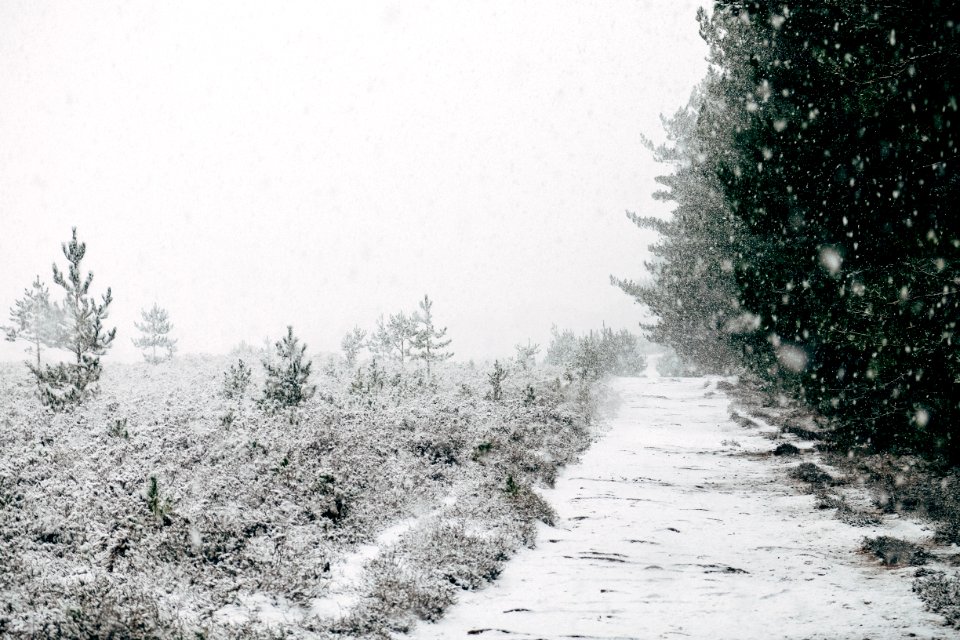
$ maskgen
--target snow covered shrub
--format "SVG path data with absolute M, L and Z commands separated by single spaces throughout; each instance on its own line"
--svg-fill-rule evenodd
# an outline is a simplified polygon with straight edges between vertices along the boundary
M 528 339 L 527 345 L 519 344 L 514 346 L 516 354 L 515 359 L 518 366 L 525 371 L 536 365 L 536 357 L 540 351 L 540 345 L 531 343 Z
M 881 524 L 881 519 L 872 513 L 863 510 L 857 509 L 849 505 L 842 496 L 836 503 L 836 508 L 835 517 L 842 522 L 850 526 L 857 527 L 871 527 Z
M 503 491 L 524 519 L 531 521 L 537 520 L 553 527 L 556 519 L 556 514 L 552 507 L 535 491 L 528 486 L 517 483 L 512 476 L 507 476 Z
M 508 374 L 504 367 L 500 364 L 499 360 L 495 360 L 493 368 L 493 371 L 487 375 L 490 391 L 487 397 L 494 402 L 500 402 L 503 397 L 502 385 Z
M 80 575 L 101 594 L 129 588 L 132 598 L 116 597 L 122 621 L 157 620 L 158 637 L 268 637 L 272 634 L 329 634 L 341 628 L 348 637 L 383 634 L 420 617 L 436 617 L 463 588 L 472 588 L 494 576 L 505 558 L 536 539 L 536 519 L 550 519 L 534 488 L 548 484 L 559 466 L 578 456 L 592 436 L 578 386 L 551 386 L 559 371 L 535 367 L 502 380 L 500 403 L 461 389 L 488 389 L 487 370 L 446 362 L 431 369 L 432 384 L 397 363 L 363 367 L 363 396 L 357 394 L 347 368 L 320 372 L 310 381 L 319 391 L 296 406 L 298 428 L 290 429 L 288 411 L 263 413 L 250 403 L 230 403 L 231 427 L 224 431 L 222 386 L 233 358 L 185 357 L 163 367 L 117 365 L 104 372 L 104 392 L 68 413 L 49 414 L 31 397 L 32 387 L 21 370 L 0 364 L 0 560 L 0 619 L 4 634 L 17 638 L 45 624 L 63 624 L 79 596 L 65 599 L 60 585 L 65 576 Z M 341 594 L 340 562 L 368 543 L 396 564 L 369 562 L 359 579 L 360 605 L 343 619 L 306 617 L 278 626 L 259 618 L 251 602 L 265 600 L 288 606 L 292 612 L 309 610 L 313 600 Z M 141 609 L 135 594 L 150 594 L 157 616 Z M 129 437 L 106 436 L 119 419 Z M 518 487 L 510 496 L 503 490 L 510 475 Z M 523 401 L 528 385 L 538 390 L 532 403 Z M 393 529 L 399 531 L 385 541 L 378 538 Z
M 344 359 L 348 369 L 352 369 L 356 364 L 358 355 L 367 343 L 367 332 L 359 327 L 355 327 L 344 336 L 341 342 L 341 347 L 344 354 Z
M 266 378 L 260 404 L 267 409 L 273 409 L 297 406 L 314 395 L 316 387 L 308 383 L 312 364 L 309 359 L 304 361 L 306 345 L 300 344 L 298 339 L 294 336 L 292 326 L 287 326 L 287 335 L 275 343 L 274 361 L 264 360 L 263 365 L 266 372 Z
M 809 462 L 805 462 L 800 464 L 789 472 L 790 477 L 800 481 L 814 485 L 834 485 L 839 484 L 835 478 L 815 464 Z
M 533 404 L 536 400 L 536 393 L 534 387 L 531 385 L 527 385 L 524 390 L 523 401 L 524 405 L 529 406 Z
M 369 363 L 365 373 L 362 368 L 357 368 L 355 376 L 350 385 L 349 392 L 358 400 L 369 405 L 374 403 L 373 397 L 382 392 L 386 383 L 386 373 L 383 367 L 379 365 L 376 356 Z
M 117 418 L 111 422 L 107 432 L 111 437 L 124 438 L 129 438 L 129 433 L 127 428 L 128 422 L 126 417 L 121 419 Z
M 40 623 L 34 637 L 56 638 L 66 640 L 89 640 L 93 638 L 110 638 L 136 640 L 148 640 L 177 637 L 183 633 L 175 619 L 162 615 L 153 596 L 149 591 L 127 585 L 118 585 L 104 577 L 99 577 L 90 582 L 81 581 L 66 588 L 61 596 L 60 611 Z
M 689 363 L 675 352 L 673 349 L 670 349 L 659 356 L 656 361 L 656 370 L 659 375 L 663 377 L 690 377 L 702 375 L 702 370 L 698 367 Z
M 412 538 L 404 548 L 405 552 L 417 558 L 420 565 L 434 568 L 436 578 L 440 581 L 454 585 L 463 590 L 474 590 L 496 579 L 501 571 L 509 549 L 509 542 L 502 535 L 484 536 L 469 534 L 462 521 L 436 523 L 425 532 Z
M 896 456 L 889 454 L 870 455 L 858 455 L 851 458 L 839 455 L 832 456 L 834 464 L 846 466 L 849 473 L 861 479 L 873 491 L 875 504 L 885 513 L 916 513 L 935 522 L 938 540 L 953 544 L 960 543 L 960 493 L 956 490 L 960 482 L 960 469 L 952 468 L 947 469 L 914 456 Z
M 925 569 L 918 569 L 913 585 L 913 591 L 918 594 L 928 610 L 944 616 L 948 625 L 956 627 L 960 624 L 960 574 L 947 575 L 944 571 L 933 571 Z
M 224 398 L 240 401 L 245 397 L 247 388 L 249 387 L 252 372 L 250 367 L 246 364 L 242 358 L 239 358 L 236 364 L 231 364 L 229 370 L 223 373 L 224 377 L 223 386 L 221 392 Z
M 433 580 L 429 569 L 412 570 L 403 563 L 398 563 L 389 555 L 384 558 L 383 567 L 380 571 L 375 571 L 376 585 L 371 593 L 382 605 L 403 610 L 410 610 L 418 619 L 431 622 L 439 619 L 443 613 L 455 600 L 455 586 L 449 582 Z
M 774 456 L 796 456 L 800 455 L 800 449 L 788 442 L 782 442 L 773 451 Z
M 872 538 L 863 538 L 862 551 L 872 554 L 880 560 L 882 564 L 889 566 L 897 566 L 906 565 L 917 566 L 926 564 L 930 557 L 929 553 L 919 546 L 906 540 L 885 536 L 880 536 Z

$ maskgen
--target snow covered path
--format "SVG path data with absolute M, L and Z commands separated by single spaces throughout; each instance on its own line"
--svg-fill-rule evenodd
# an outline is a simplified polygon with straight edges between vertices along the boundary
M 729 401 L 711 380 L 619 379 L 614 384 L 624 400 L 609 430 L 546 494 L 560 515 L 557 528 L 541 528 L 536 549 L 525 550 L 508 563 L 499 581 L 477 592 L 466 593 L 438 624 L 418 624 L 413 638 L 689 638 L 746 640 L 779 638 L 872 639 L 953 637 L 936 616 L 925 612 L 911 588 L 912 569 L 884 570 L 856 551 L 864 535 L 888 534 L 916 539 L 926 534 L 918 525 L 899 520 L 873 528 L 853 528 L 813 508 L 814 496 L 802 494 L 785 480 L 784 469 L 798 462 L 752 454 L 771 451 L 774 445 L 758 428 L 743 428 L 729 420 Z

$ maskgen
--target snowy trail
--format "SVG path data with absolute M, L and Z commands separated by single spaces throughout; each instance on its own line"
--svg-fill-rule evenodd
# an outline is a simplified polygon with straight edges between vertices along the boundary
M 784 470 L 798 461 L 748 455 L 774 448 L 759 428 L 742 428 L 729 419 L 729 399 L 703 378 L 680 380 L 620 379 L 614 383 L 624 401 L 610 429 L 546 494 L 560 515 L 557 528 L 541 528 L 537 549 L 523 551 L 509 563 L 497 583 L 476 592 L 466 593 L 438 624 L 418 624 L 413 638 L 661 638 L 750 639 L 793 638 L 854 639 L 933 638 L 954 637 L 937 616 L 924 612 L 907 576 L 914 569 L 882 569 L 856 551 L 863 536 L 884 534 L 917 539 L 929 534 L 918 525 L 896 520 L 874 528 L 853 528 L 813 508 L 814 496 L 801 494 L 784 479 Z

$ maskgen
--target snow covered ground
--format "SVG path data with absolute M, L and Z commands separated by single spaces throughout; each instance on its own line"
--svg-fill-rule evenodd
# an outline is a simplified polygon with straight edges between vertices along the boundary
M 496 584 L 464 595 L 439 623 L 417 625 L 413 638 L 653 638 L 768 639 L 773 638 L 872 639 L 953 637 L 940 617 L 926 612 L 911 589 L 912 568 L 885 569 L 857 550 L 864 536 L 884 534 L 919 541 L 931 536 L 924 526 L 904 519 L 887 519 L 878 527 L 853 528 L 814 508 L 814 497 L 787 480 L 786 469 L 798 465 L 797 459 L 774 458 L 768 425 L 741 427 L 729 419 L 730 399 L 716 388 L 717 379 L 618 379 L 614 384 L 624 401 L 608 433 L 584 455 L 581 463 L 565 469 L 553 490 L 544 493 L 560 515 L 555 528 L 541 526 L 537 548 L 523 551 L 508 564 Z

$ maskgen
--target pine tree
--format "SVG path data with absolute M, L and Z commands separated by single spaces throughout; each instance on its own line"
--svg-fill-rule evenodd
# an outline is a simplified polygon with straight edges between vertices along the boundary
M 753 353 L 747 364 L 759 375 L 797 395 L 837 421 L 849 440 L 887 449 L 923 451 L 960 461 L 960 438 L 953 433 L 960 410 L 957 393 L 960 359 L 952 340 L 960 314 L 960 225 L 954 209 L 960 193 L 960 174 L 957 170 L 957 92 L 960 87 L 960 40 L 954 4 L 932 1 L 847 3 L 835 0 L 784 6 L 776 2 L 720 3 L 705 28 L 716 63 L 726 68 L 717 90 L 741 97 L 729 109 L 742 124 L 731 138 L 733 153 L 715 163 L 730 209 L 763 244 L 736 274 L 740 305 L 758 318 L 758 328 L 748 343 Z
M 155 364 L 171 359 L 176 349 L 177 340 L 168 336 L 174 326 L 170 323 L 168 312 L 154 303 L 150 310 L 141 310 L 142 323 L 138 322 L 134 323 L 136 327 L 143 335 L 139 338 L 131 340 L 135 346 L 143 350 L 143 356 L 148 363 Z M 156 352 L 160 349 L 161 353 Z
M 435 326 L 432 314 L 433 303 L 426 294 L 423 300 L 419 302 L 419 311 L 414 314 L 415 331 L 412 340 L 412 349 L 415 350 L 414 357 L 423 360 L 426 366 L 427 377 L 431 375 L 431 366 L 435 363 L 450 359 L 455 354 L 445 350 L 451 343 L 451 339 L 446 338 L 447 328 L 439 329 Z
M 300 343 L 294 335 L 292 326 L 288 326 L 288 330 L 285 337 L 275 343 L 275 361 L 264 360 L 263 365 L 266 372 L 266 377 L 263 395 L 260 401 L 261 406 L 270 409 L 296 406 L 314 396 L 316 387 L 309 384 L 312 362 L 308 359 L 304 361 L 306 345 Z
M 405 362 L 410 355 L 412 344 L 415 338 L 417 331 L 417 322 L 415 317 L 408 316 L 405 312 L 401 311 L 395 315 L 391 315 L 387 326 L 391 348 L 391 352 L 396 360 L 402 364 Z
M 864 442 L 876 448 L 919 451 L 960 461 L 960 439 L 953 428 L 960 416 L 960 356 L 953 342 L 960 313 L 960 220 L 952 209 L 960 194 L 957 154 L 960 41 L 954 5 L 933 0 L 849 3 L 839 0 L 792 3 L 760 1 L 717 2 L 712 14 L 700 13 L 701 32 L 711 48 L 711 72 L 686 122 L 679 122 L 674 171 L 661 179 L 677 206 L 671 221 L 639 221 L 662 232 L 651 285 L 618 284 L 657 311 L 661 321 L 651 333 L 701 363 L 734 353 L 746 368 L 772 387 L 800 398 L 835 420 L 844 443 Z
M 536 357 L 540 352 L 540 345 L 532 343 L 529 339 L 526 345 L 520 344 L 515 344 L 516 357 L 516 361 L 524 371 L 528 370 L 534 367 L 536 363 Z
M 616 376 L 636 377 L 642 374 L 646 367 L 646 360 L 639 350 L 639 340 L 635 335 L 625 329 L 615 333 L 610 327 L 603 327 L 600 336 L 600 343 L 601 359 L 604 372 Z
M 44 347 L 57 348 L 62 340 L 64 318 L 62 310 L 57 304 L 50 301 L 50 291 L 37 276 L 30 289 L 25 289 L 23 298 L 16 301 L 10 312 L 11 326 L 2 328 L 8 341 L 23 340 L 29 344 L 26 351 L 34 355 L 35 364 L 27 363 L 31 372 L 40 384 L 41 368 L 41 352 Z
M 569 330 L 560 331 L 556 325 L 551 326 L 551 341 L 545 356 L 545 362 L 550 365 L 567 368 L 572 365 L 578 342 L 576 335 L 573 331 Z
M 393 337 L 389 326 L 383 315 L 380 315 L 376 322 L 376 328 L 369 338 L 367 346 L 372 355 L 383 360 L 393 359 Z
M 363 349 L 366 344 L 367 333 L 359 327 L 355 327 L 342 338 L 341 345 L 347 366 L 352 369 L 355 366 L 359 352 Z
M 492 373 L 487 374 L 488 381 L 490 385 L 491 389 L 486 397 L 494 402 L 501 402 L 503 397 L 503 382 L 509 375 L 505 368 L 499 362 L 499 360 L 495 360 Z
M 223 385 L 221 392 L 224 398 L 238 401 L 238 403 L 242 403 L 251 379 L 252 373 L 251 368 L 246 364 L 242 358 L 239 358 L 236 365 L 231 365 L 229 370 L 225 371 Z
M 61 346 L 70 351 L 75 361 L 46 367 L 41 375 L 41 398 L 45 405 L 58 409 L 70 404 L 75 404 L 96 391 L 101 372 L 100 356 L 104 355 L 111 345 L 116 335 L 116 328 L 106 330 L 102 322 L 108 318 L 108 308 L 112 301 L 112 293 L 109 287 L 98 305 L 89 294 L 93 273 L 82 274 L 81 264 L 86 252 L 86 244 L 78 241 L 76 228 L 72 228 L 72 240 L 62 244 L 62 251 L 69 265 L 66 274 L 53 264 L 53 281 L 64 289 L 65 297 L 62 308 L 64 316 L 64 331 Z
M 696 361 L 710 372 L 728 372 L 740 366 L 740 327 L 751 328 L 751 319 L 740 308 L 734 270 L 743 262 L 741 256 L 753 255 L 752 240 L 730 212 L 710 161 L 730 144 L 722 138 L 728 134 L 726 127 L 737 128 L 733 123 L 717 124 L 711 120 L 723 112 L 723 99 L 712 92 L 717 76 L 711 75 L 694 93 L 687 106 L 663 121 L 671 143 L 659 146 L 648 145 L 656 161 L 671 168 L 672 173 L 656 178 L 664 188 L 653 195 L 655 199 L 675 203 L 672 213 L 667 219 L 626 214 L 637 227 L 658 231 L 659 241 L 649 248 L 654 260 L 644 264 L 652 279 L 646 283 L 612 277 L 611 282 L 651 310 L 657 321 L 642 326 L 652 341 L 670 346 L 683 356 Z

